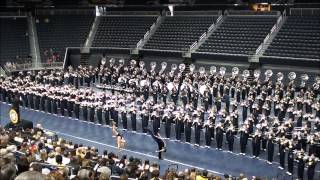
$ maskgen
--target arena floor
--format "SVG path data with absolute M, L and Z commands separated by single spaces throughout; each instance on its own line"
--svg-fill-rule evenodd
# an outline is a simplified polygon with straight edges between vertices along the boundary
M 243 173 L 249 176 L 254 175 L 270 179 L 273 177 L 277 177 L 277 179 L 292 179 L 292 177 L 287 175 L 283 170 L 278 169 L 279 164 L 275 162 L 271 165 L 267 164 L 265 160 L 266 153 L 262 153 L 261 159 L 255 159 L 251 158 L 250 151 L 251 147 L 250 142 L 247 148 L 249 156 L 238 155 L 238 144 L 234 144 L 236 148 L 234 154 L 226 151 L 220 151 L 215 149 L 215 143 L 213 143 L 211 148 L 202 147 L 198 147 L 185 143 L 172 140 L 166 140 L 168 149 L 164 160 L 159 161 L 155 152 L 157 147 L 151 137 L 142 133 L 136 133 L 129 131 L 122 131 L 127 142 L 126 147 L 120 154 L 125 154 L 143 159 L 148 159 L 152 162 L 159 162 L 162 168 L 161 171 L 164 172 L 166 168 L 173 164 L 178 164 L 180 171 L 186 168 L 195 167 L 201 169 L 206 169 L 210 172 L 221 175 L 223 175 L 222 172 L 233 175 L 237 175 Z M 101 153 L 105 148 L 109 151 L 117 152 L 115 140 L 111 135 L 111 127 L 98 125 L 71 118 L 64 117 L 24 108 L 21 108 L 21 115 L 27 120 L 33 121 L 34 124 L 41 123 L 45 129 L 56 132 L 61 137 L 72 140 L 73 142 L 82 143 L 86 145 L 97 147 Z M 8 115 L 9 105 L 4 103 L 0 103 L 1 111 L 1 124 L 5 125 L 9 121 Z M 318 171 L 315 177 L 319 177 L 320 166 L 318 163 L 317 171 Z M 140 128 L 137 132 L 141 132 Z M 275 157 L 276 162 L 278 158 Z

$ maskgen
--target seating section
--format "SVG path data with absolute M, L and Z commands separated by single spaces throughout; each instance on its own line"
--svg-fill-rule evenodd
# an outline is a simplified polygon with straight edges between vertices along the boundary
M 5 64 L 3 63 L 9 61 L 13 62 L 17 62 L 17 61 L 22 58 L 17 58 L 17 56 L 24 57 L 30 56 L 29 55 L 30 51 L 30 47 L 28 34 L 28 30 L 27 19 L 25 18 L 0 18 L 0 64 Z
M 93 47 L 115 47 L 130 48 L 135 47 L 139 40 L 143 38 L 145 33 L 149 30 L 153 23 L 156 22 L 157 16 L 105 16 L 107 17 L 102 17 L 93 42 Z
M 264 54 L 266 56 L 275 56 L 288 57 L 301 58 L 316 59 L 320 59 L 320 25 L 319 16 L 315 17 L 309 16 L 289 16 L 278 33 L 269 47 Z
M 187 51 L 192 44 L 199 39 L 202 34 L 207 31 L 211 24 L 215 22 L 218 16 L 167 16 L 155 32 L 147 42 L 144 47 L 146 49 L 151 49 L 172 50 Z
M 67 47 L 78 47 L 83 46 L 87 37 L 89 33 L 94 19 L 94 15 L 54 15 L 50 16 L 40 16 L 36 17 L 37 21 L 36 25 L 37 29 L 40 50 L 42 61 L 47 61 L 47 57 L 44 52 L 47 50 L 50 51 L 52 48 L 53 53 L 57 54 L 62 57 L 64 56 L 66 46 Z M 62 58 L 59 59 L 62 60 Z
M 198 50 L 198 52 L 226 53 L 229 54 L 245 54 L 247 55 L 255 53 L 255 52 L 258 47 L 263 41 L 273 26 L 276 22 L 277 18 L 276 16 L 256 16 L 245 15 L 241 16 L 227 16 L 226 18 L 214 33 L 202 44 Z

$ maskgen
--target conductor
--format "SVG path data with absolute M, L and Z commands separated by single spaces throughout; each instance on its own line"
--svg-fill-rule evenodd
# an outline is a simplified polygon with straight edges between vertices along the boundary
M 155 152 L 158 152 L 158 156 L 159 160 L 163 160 L 162 153 L 162 152 L 166 152 L 167 151 L 166 144 L 163 140 L 159 132 L 159 131 L 155 134 L 153 134 L 151 130 L 147 129 L 146 128 L 146 132 L 150 134 L 153 139 L 155 140 L 158 145 L 158 150 Z

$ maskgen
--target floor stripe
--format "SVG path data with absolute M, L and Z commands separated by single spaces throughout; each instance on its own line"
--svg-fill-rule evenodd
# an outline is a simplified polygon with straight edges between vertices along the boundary
M 99 142 L 84 138 L 72 135 L 65 133 L 60 132 L 48 129 L 45 129 L 45 130 L 57 133 L 58 134 L 59 134 L 70 137 L 82 140 L 93 143 L 101 145 L 112 148 L 117 149 L 119 149 L 116 146 L 110 145 L 103 143 Z M 174 163 L 189 167 L 203 170 L 203 168 L 195 166 L 188 164 L 183 163 L 181 162 L 168 159 L 164 159 L 164 161 L 167 161 L 171 163 Z M 137 154 L 150 157 L 153 158 L 158 159 L 158 157 L 152 155 L 139 152 L 127 149 L 123 149 L 123 151 L 127 151 L 128 152 Z M 209 172 L 216 174 L 223 175 L 224 173 L 219 172 L 211 170 L 206 170 Z

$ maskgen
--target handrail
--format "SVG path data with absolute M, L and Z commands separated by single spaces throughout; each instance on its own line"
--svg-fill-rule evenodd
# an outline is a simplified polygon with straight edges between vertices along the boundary
M 203 38 L 207 35 L 207 32 L 205 32 L 200 36 L 199 41 L 200 42 L 201 42 Z
M 256 54 L 258 54 L 262 48 L 263 47 L 263 43 L 261 43 L 259 47 L 257 49 L 255 53 Z
M 301 60 L 305 60 L 314 61 L 318 59 L 303 58 L 289 57 L 276 56 L 264 55 L 261 57 L 269 57 L 273 58 L 286 59 Z
M 0 75 L 5 75 L 6 74 L 4 69 L 0 66 Z
M 221 21 L 221 20 L 223 16 L 223 14 L 221 14 L 216 21 L 216 24 Z
M 263 43 L 266 43 L 270 37 L 270 33 L 268 33 L 268 34 L 264 40 Z
M 190 48 L 190 51 L 199 43 L 196 41 L 190 46 L 189 50 Z
M 282 18 L 282 16 L 278 16 L 280 17 L 277 19 L 277 24 L 279 24 L 281 22 Z
M 144 38 L 145 40 L 150 33 L 150 31 L 147 31 L 144 36 Z
M 155 28 L 155 24 L 154 22 L 150 28 L 150 32 L 151 31 Z
M 272 28 L 270 32 L 272 34 L 276 29 L 277 25 L 275 24 Z
M 161 15 L 157 17 L 156 24 L 157 22 L 158 24 L 161 19 Z
M 151 51 L 164 52 L 184 52 L 186 51 L 178 50 L 170 50 L 156 49 L 143 49 L 143 51 Z
M 207 32 L 210 32 L 215 26 L 215 24 L 213 22 L 212 25 L 209 27 Z
M 226 53 L 222 53 L 208 52 L 199 51 L 195 52 L 198 54 L 202 54 L 217 55 L 221 55 L 236 56 L 250 56 L 247 54 L 236 54 Z
M 140 39 L 136 46 L 136 48 L 140 48 L 138 47 L 142 44 L 143 40 L 144 39 Z

